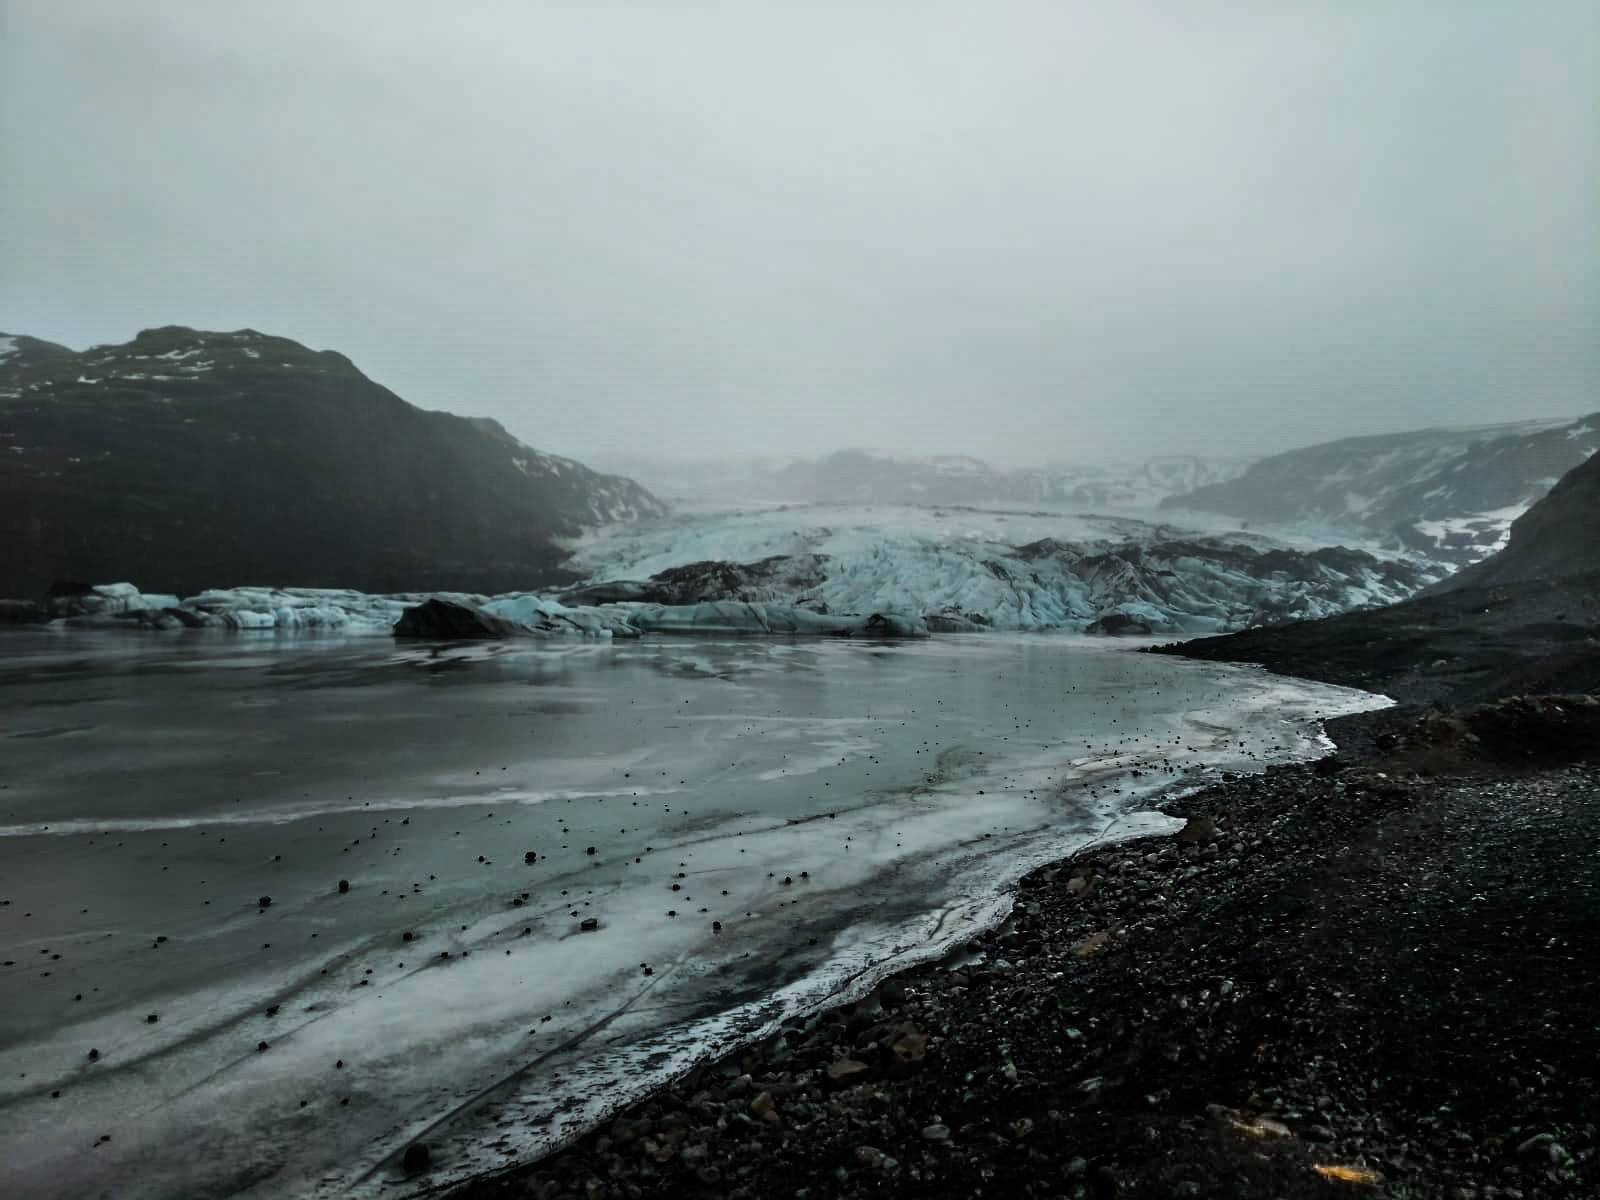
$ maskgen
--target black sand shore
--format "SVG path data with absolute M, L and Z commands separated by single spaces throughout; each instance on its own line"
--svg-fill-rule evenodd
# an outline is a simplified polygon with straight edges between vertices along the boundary
M 1460 632 L 1445 650 L 1389 609 L 1379 627 L 1350 621 L 1350 639 L 1328 638 L 1326 624 L 1255 634 L 1257 654 L 1236 652 L 1225 638 L 1201 643 L 1205 657 L 1269 658 L 1280 671 L 1313 660 L 1293 639 L 1318 638 L 1325 655 L 1297 673 L 1391 689 L 1411 706 L 1333 723 L 1336 758 L 1220 783 L 1171 806 L 1189 824 L 1178 836 L 1088 851 L 1024 880 L 1012 918 L 947 962 L 898 975 L 865 1002 L 793 1022 L 780 1036 L 692 1072 L 546 1161 L 454 1189 L 455 1200 L 495 1197 L 1207 1196 L 1572 1197 L 1600 1194 L 1600 770 L 1589 759 L 1595 711 L 1576 701 L 1517 702 L 1461 715 L 1426 712 L 1416 702 L 1505 694 L 1538 668 L 1541 651 Z M 1570 680 L 1593 672 L 1592 627 L 1531 620 L 1564 649 L 1557 675 Z

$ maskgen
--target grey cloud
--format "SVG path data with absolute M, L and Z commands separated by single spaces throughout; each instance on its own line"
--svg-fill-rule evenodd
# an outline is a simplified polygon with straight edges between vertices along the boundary
M 252 326 L 340 350 L 414 403 L 498 417 L 527 440 L 568 454 L 610 449 L 672 454 L 814 452 L 848 444 L 978 453 L 1013 462 L 1174 451 L 1270 450 L 1329 436 L 1600 408 L 1597 11 L 1591 3 L 1013 4 L 217 4 L 12 0 L 0 5 L 0 327 L 78 344 L 124 339 L 142 325 Z

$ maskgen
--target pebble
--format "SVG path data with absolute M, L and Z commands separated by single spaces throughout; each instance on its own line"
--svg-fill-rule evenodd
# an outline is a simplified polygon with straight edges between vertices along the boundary
M 431 1160 L 431 1151 L 429 1146 L 422 1142 L 415 1142 L 406 1147 L 402 1160 L 402 1167 L 409 1172 L 419 1172 L 426 1169 L 429 1165 Z

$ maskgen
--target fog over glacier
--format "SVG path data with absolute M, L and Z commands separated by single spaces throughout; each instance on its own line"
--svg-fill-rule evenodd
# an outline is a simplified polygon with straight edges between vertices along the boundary
M 846 5 L 285 3 L 248 7 L 135 0 L 10 0 L 0 8 L 0 167 L 27 186 L 0 189 L 0 328 L 84 346 L 164 323 L 263 330 L 340 351 L 414 403 L 496 418 L 532 445 L 582 457 L 627 450 L 675 457 L 822 452 L 846 445 L 978 454 L 1006 464 L 1171 452 L 1262 453 L 1341 435 L 1592 410 L 1600 376 L 1596 8 L 1585 0 L 1528 5 L 1152 4 Z

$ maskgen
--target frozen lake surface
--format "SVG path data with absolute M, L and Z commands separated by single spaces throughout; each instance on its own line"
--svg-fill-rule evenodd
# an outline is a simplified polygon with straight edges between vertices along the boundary
M 838 992 L 862 992 L 889 967 L 939 953 L 1005 912 L 1005 887 L 1028 869 L 1094 839 L 1168 827 L 1140 802 L 1211 770 L 1245 769 L 1319 751 L 1315 719 L 1375 705 L 1375 697 L 1239 669 L 1139 655 L 1073 637 L 996 635 L 905 643 L 731 639 L 403 648 L 372 638 L 50 633 L 0 639 L 0 1171 L 0 1194 L 37 1197 L 409 1194 L 422 1184 L 399 1171 L 398 1154 L 418 1136 L 434 1146 L 434 1184 L 537 1155 L 662 1076 Z

